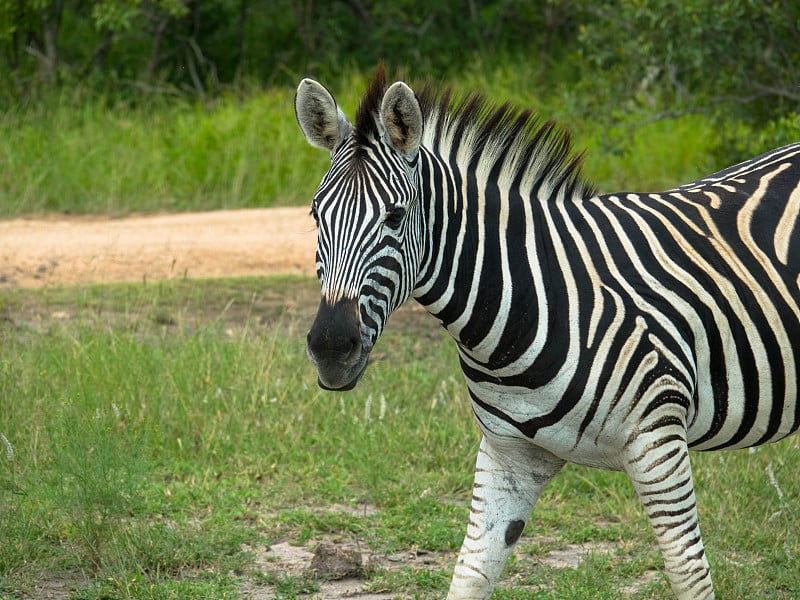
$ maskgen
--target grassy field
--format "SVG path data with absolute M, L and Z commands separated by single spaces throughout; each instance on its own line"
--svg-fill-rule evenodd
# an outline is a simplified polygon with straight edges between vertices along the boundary
M 56 585 L 67 585 L 74 600 L 120 599 L 313 597 L 327 582 L 264 556 L 267 548 L 285 542 L 310 550 L 326 540 L 357 547 L 378 558 L 360 574 L 368 591 L 402 597 L 442 597 L 464 532 L 478 437 L 458 371 L 454 348 L 420 311 L 405 308 L 394 316 L 363 382 L 349 395 L 320 392 L 304 355 L 304 335 L 315 309 L 316 283 L 299 277 L 213 281 L 173 281 L 164 283 L 3 292 L 0 303 L 0 599 L 39 597 Z M 544 493 L 495 598 L 671 598 L 651 531 L 625 476 L 569 466 Z M 799 598 L 800 438 L 753 451 L 694 455 L 702 527 L 721 599 Z M 577 545 L 590 553 L 568 568 L 552 559 Z M 385 557 L 414 556 L 416 560 L 385 561 Z
M 310 148 L 298 130 L 293 111 L 294 89 L 277 88 L 268 90 L 252 89 L 204 103 L 187 99 L 149 100 L 134 104 L 73 90 L 0 114 L 0 218 L 42 213 L 105 214 L 117 215 L 147 211 L 174 211 L 306 204 L 326 169 L 326 153 Z M 576 150 L 587 149 L 586 176 L 602 191 L 661 190 L 727 166 L 728 159 L 719 158 L 720 126 L 705 115 L 685 115 L 679 118 L 649 122 L 659 110 L 633 112 L 624 106 L 592 113 L 575 100 L 579 93 L 567 85 L 547 87 L 532 68 L 485 68 L 451 82 L 460 93 L 479 90 L 498 103 L 508 100 L 534 109 L 544 118 L 555 118 L 573 133 Z M 355 73 L 337 82 L 326 82 L 351 118 L 368 77 Z M 761 140 L 743 125 L 726 125 L 725 134 L 760 153 L 776 145 L 769 139 Z
M 317 182 L 308 180 L 308 173 L 323 173 L 326 158 L 303 142 L 294 120 L 291 95 L 286 89 L 223 98 L 208 104 L 182 100 L 136 107 L 91 96 L 84 98 L 61 95 L 39 106 L 23 108 L 0 115 L 0 162 L 6 166 L 0 173 L 0 219 L 31 213 L 105 213 L 114 215 L 148 211 L 165 211 L 288 205 L 310 196 Z

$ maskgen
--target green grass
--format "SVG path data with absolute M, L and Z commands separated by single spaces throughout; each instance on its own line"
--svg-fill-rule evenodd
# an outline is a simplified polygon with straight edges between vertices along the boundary
M 134 212 L 175 211 L 307 204 L 328 165 L 328 156 L 306 144 L 296 124 L 293 108 L 294 89 L 278 88 L 265 90 L 249 89 L 204 103 L 175 99 L 131 104 L 78 91 L 67 92 L 0 115 L 0 219 L 26 214 L 57 213 L 122 215 Z M 522 62 L 508 65 L 487 65 L 443 84 L 452 84 L 460 94 L 478 89 L 498 103 L 508 100 L 537 111 L 544 118 L 556 118 L 573 133 L 576 150 L 588 149 L 585 175 L 603 191 L 658 190 L 680 184 L 729 165 L 725 155 L 755 154 L 800 137 L 797 119 L 790 116 L 759 133 L 738 122 L 716 123 L 708 115 L 690 115 L 648 123 L 661 107 L 631 112 L 624 106 L 588 108 L 579 86 L 565 82 L 551 84 L 532 67 Z M 351 119 L 364 88 L 369 74 L 353 73 L 339 81 L 325 81 Z M 424 73 L 410 73 L 411 81 L 424 78 Z
M 226 96 L 208 105 L 183 101 L 134 107 L 96 97 L 74 98 L 63 95 L 35 108 L 22 108 L 0 116 L 0 219 L 30 213 L 93 213 L 124 214 L 133 212 L 276 206 L 308 201 L 321 177 L 327 158 L 302 142 L 293 115 L 292 94 L 286 89 L 251 92 L 243 98 Z
M 586 175 L 602 192 L 635 191 L 662 191 L 712 173 L 724 167 L 716 156 L 717 142 L 713 124 L 705 116 L 687 115 L 680 118 L 656 121 L 638 126 L 623 124 L 607 128 L 591 130 L 585 142 L 579 145 L 587 149 L 585 168 Z M 764 147 L 763 152 L 772 148 Z
M 284 572 L 279 564 L 254 565 L 254 549 L 286 540 L 312 548 L 322 540 L 357 544 L 379 555 L 422 553 L 433 561 L 367 568 L 368 589 L 421 598 L 441 597 L 447 588 L 455 553 L 463 536 L 478 438 L 451 343 L 422 315 L 405 310 L 395 315 L 376 351 L 380 356 L 357 389 L 347 395 L 320 392 L 303 350 L 304 332 L 313 314 L 316 283 L 304 278 L 250 279 L 3 292 L 0 307 L 0 429 L 8 443 L 0 443 L 0 598 L 17 598 L 52 580 L 69 580 L 73 599 L 162 598 L 241 598 L 243 584 L 269 586 L 278 598 L 313 597 L 323 582 L 307 574 Z M 546 490 L 497 592 L 497 598 L 671 598 L 650 528 L 627 480 L 623 475 L 570 466 Z M 800 592 L 799 480 L 795 475 L 800 453 L 797 437 L 779 444 L 744 452 L 694 455 L 702 525 L 720 598 L 795 598 Z M 598 549 L 575 569 L 551 567 L 537 560 L 571 543 Z

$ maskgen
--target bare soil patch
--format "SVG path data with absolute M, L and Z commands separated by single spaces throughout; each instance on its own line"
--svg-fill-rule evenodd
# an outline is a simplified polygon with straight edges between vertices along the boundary
M 261 209 L 136 216 L 123 218 L 63 217 L 31 218 L 0 222 L 0 288 L 120 282 L 177 278 L 195 278 L 281 274 L 313 274 L 316 239 L 315 227 L 306 207 Z

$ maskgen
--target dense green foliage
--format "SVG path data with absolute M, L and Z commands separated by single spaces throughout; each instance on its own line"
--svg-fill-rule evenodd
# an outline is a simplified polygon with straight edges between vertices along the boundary
M 40 106 L 0 116 L 0 164 L 0 217 L 49 212 L 80 214 L 89 213 L 119 215 L 134 212 L 168 210 L 173 211 L 284 205 L 306 200 L 313 183 L 308 173 L 323 173 L 326 158 L 303 142 L 291 117 L 291 96 L 282 90 L 267 90 L 242 99 L 231 96 L 220 98 L 211 105 L 188 101 L 173 101 L 147 107 L 110 105 L 106 98 L 62 96 Z
M 546 54 L 556 51 L 571 34 L 582 12 L 574 1 L 556 0 L 541 5 L 514 0 L 424 2 L 420 0 L 387 3 L 371 1 L 298 3 L 288 0 L 98 0 L 37 0 L 28 2 L 0 1 L 0 40 L 5 48 L 6 65 L 10 68 L 21 91 L 30 91 L 30 83 L 93 79 L 103 85 L 169 85 L 203 94 L 248 76 L 265 83 L 294 82 L 298 73 L 313 71 L 323 76 L 340 75 L 343 67 L 371 68 L 381 56 L 397 65 L 414 66 L 416 70 L 439 74 L 466 66 L 478 55 L 508 50 Z
M 648 114 L 657 108 L 667 115 L 701 111 L 717 119 L 724 154 L 737 159 L 748 157 L 752 149 L 725 130 L 739 118 L 757 126 L 774 146 L 797 141 L 800 110 L 800 3 L 783 0 L 728 0 L 716 2 L 705 0 L 663 0 L 633 1 L 605 0 L 590 3 L 594 21 L 581 23 L 578 32 L 578 55 L 584 67 L 592 67 L 601 77 L 588 77 L 586 97 L 605 106 L 620 101 L 626 110 Z
M 369 74 L 380 59 L 412 81 L 433 78 L 455 86 L 459 92 L 477 89 L 499 103 L 508 99 L 559 120 L 574 133 L 578 149 L 589 148 L 587 175 L 602 191 L 663 189 L 800 138 L 800 4 L 779 0 L 764 2 L 752 0 L 614 0 L 525 2 L 521 0 L 469 0 L 380 2 L 360 0 L 297 3 L 286 0 L 0 0 L 0 165 L 0 218 L 51 211 L 75 213 L 207 209 L 305 203 L 324 170 L 326 157 L 307 148 L 297 130 L 292 113 L 293 90 L 302 75 L 314 75 L 330 87 L 351 115 Z
M 238 97 L 230 93 L 206 104 L 188 99 L 141 106 L 114 103 L 106 97 L 64 93 L 48 102 L 0 115 L 0 193 L 0 218 L 53 212 L 74 214 L 99 213 L 120 215 L 138 211 L 201 210 L 307 204 L 329 162 L 328 156 L 305 143 L 293 118 L 291 89 L 271 89 Z M 536 81 L 517 71 L 487 71 L 455 82 L 459 90 L 480 89 L 487 94 L 537 108 L 542 115 L 557 116 L 573 131 L 577 149 L 587 148 L 586 177 L 605 191 L 628 189 L 663 189 L 707 173 L 724 164 L 712 158 L 715 147 L 712 123 L 695 114 L 635 127 L 624 123 L 611 126 L 580 118 L 565 91 L 552 90 L 547 103 L 538 98 Z M 362 75 L 336 81 L 338 97 L 351 116 L 366 81 Z M 753 134 L 742 127 L 742 139 Z
M 311 73 L 330 78 L 352 69 L 370 69 L 381 57 L 393 66 L 413 70 L 414 75 L 453 75 L 472 68 L 476 60 L 508 60 L 535 65 L 541 73 L 568 56 L 572 67 L 569 83 L 586 86 L 607 107 L 609 101 L 733 103 L 763 118 L 772 118 L 797 109 L 800 85 L 800 4 L 783 0 L 647 0 L 551 0 L 535 3 L 518 0 L 451 0 L 433 3 L 422 0 L 295 3 L 287 0 L 1 0 L 0 5 L 0 39 L 6 75 L 5 93 L 24 98 L 43 86 L 89 81 L 103 89 L 188 90 L 203 96 L 250 78 L 264 84 L 294 84 L 299 74 Z

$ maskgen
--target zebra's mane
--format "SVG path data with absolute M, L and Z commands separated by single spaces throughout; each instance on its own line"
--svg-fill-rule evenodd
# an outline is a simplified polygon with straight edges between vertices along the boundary
M 595 188 L 583 179 L 581 168 L 584 153 L 573 152 L 569 132 L 552 120 L 543 123 L 531 110 L 523 110 L 508 102 L 497 106 L 480 94 L 474 93 L 455 99 L 451 87 L 439 87 L 430 82 L 424 84 L 416 93 L 421 106 L 424 122 L 423 145 L 447 159 L 458 144 L 461 148 L 457 160 L 466 164 L 481 158 L 504 159 L 503 175 L 509 181 L 527 181 L 534 189 L 545 187 L 554 192 L 563 187 L 567 196 L 576 195 L 588 197 L 596 193 Z M 360 146 L 366 146 L 368 141 L 379 136 L 378 121 L 381 101 L 388 86 L 386 72 L 381 62 L 361 100 L 356 114 L 355 135 Z

